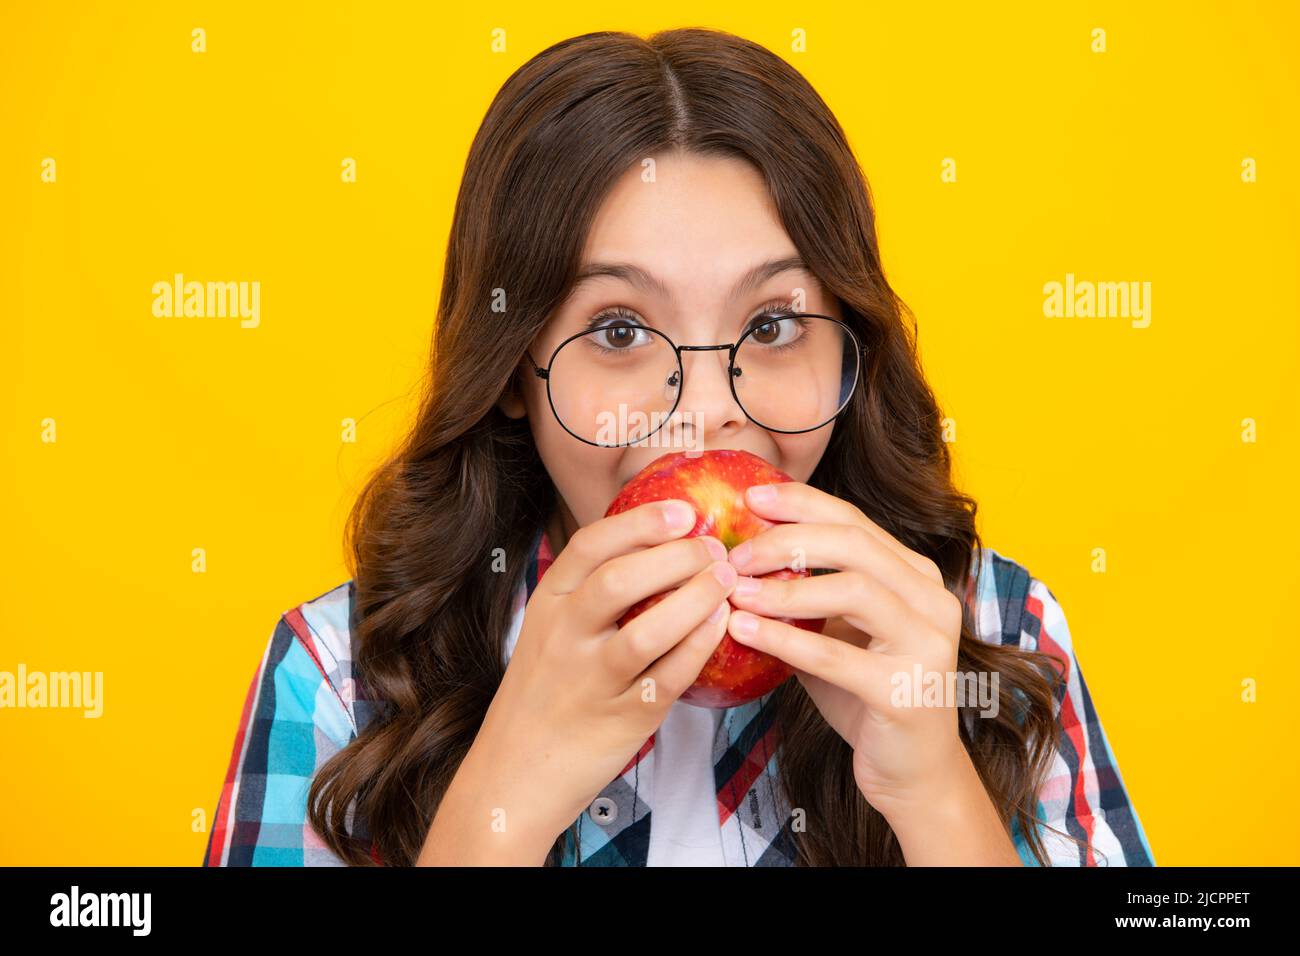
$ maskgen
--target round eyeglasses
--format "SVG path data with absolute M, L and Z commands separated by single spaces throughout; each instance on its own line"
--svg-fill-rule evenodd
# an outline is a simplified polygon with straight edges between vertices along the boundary
M 847 407 L 860 376 L 863 351 L 857 336 L 846 323 L 828 315 L 782 312 L 761 315 L 734 344 L 678 346 L 662 331 L 620 319 L 570 336 L 553 350 L 547 368 L 540 367 L 526 350 L 535 375 L 546 381 L 548 397 L 554 416 L 570 435 L 586 443 L 603 447 L 618 447 L 643 442 L 664 426 L 678 407 L 684 378 L 682 352 L 728 350 L 728 380 L 733 397 L 746 416 L 765 430 L 788 434 L 807 432 L 827 425 Z

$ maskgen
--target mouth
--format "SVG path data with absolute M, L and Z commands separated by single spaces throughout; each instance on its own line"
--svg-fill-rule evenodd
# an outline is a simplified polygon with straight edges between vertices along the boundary
M 771 456 L 747 448 L 731 447 L 711 447 L 703 450 L 681 449 L 672 449 L 644 458 L 633 458 L 635 465 L 629 463 L 629 456 L 624 456 L 625 466 L 619 469 L 618 478 L 620 487 L 625 485 L 650 465 L 662 459 L 677 455 L 683 455 L 688 458 L 695 458 L 712 453 L 721 452 L 742 452 L 753 455 L 776 469 L 781 467 Z

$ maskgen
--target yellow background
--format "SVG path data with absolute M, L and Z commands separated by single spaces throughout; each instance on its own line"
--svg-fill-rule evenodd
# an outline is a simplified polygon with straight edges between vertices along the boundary
M 1297 12 L 1294 3 L 1036 4 L 1000 11 L 955 4 L 773 4 L 729 3 L 455 5 L 420 11 L 371 3 L 5 4 L 0 14 L 0 284 L 5 615 L 0 670 L 103 670 L 105 715 L 95 721 L 70 710 L 0 710 L 6 785 L 0 791 L 0 864 L 198 864 L 208 836 L 191 819 L 216 807 L 245 690 L 279 613 L 346 580 L 340 529 L 353 495 L 408 418 L 426 357 L 452 206 L 468 145 L 494 92 L 515 68 L 553 42 L 591 30 L 710 26 L 738 32 L 777 51 L 809 77 L 845 126 L 874 191 L 887 274 L 918 316 L 925 367 L 955 428 L 960 482 L 979 499 L 984 543 L 1025 564 L 1062 601 L 1085 677 L 1159 864 L 1300 864 L 1300 761 L 1295 760 L 1297 635 L 1289 605 L 1300 577 L 1295 496 L 1298 291 Z M 262 322 L 153 318 L 151 285 L 177 271 L 197 280 L 259 280 Z M 1042 285 L 1070 272 L 1080 279 L 1152 282 L 1152 321 L 1044 318 Z M 360 421 L 355 445 L 340 441 L 343 418 Z M 342 158 L 357 159 L 358 182 L 341 183 Z M 942 158 L 956 159 L 958 182 L 940 182 Z M 1258 182 L 1241 182 L 1242 158 L 1258 161 Z M 207 573 L 190 571 L 194 547 L 207 549 Z M 207 52 L 191 52 L 192 28 L 207 30 Z M 1092 28 L 1106 29 L 1107 52 L 1090 51 Z M 792 29 L 807 30 L 807 53 L 791 52 Z M 57 160 L 57 182 L 40 181 L 43 158 Z M 44 418 L 57 420 L 57 443 L 40 441 Z M 1241 441 L 1242 419 L 1256 419 L 1258 442 Z M 1258 702 L 1241 702 L 1244 678 L 1258 682 Z M 1107 573 L 1090 570 L 1096 547 L 1106 548 Z M 490 51 L 495 27 L 506 29 L 507 51 Z

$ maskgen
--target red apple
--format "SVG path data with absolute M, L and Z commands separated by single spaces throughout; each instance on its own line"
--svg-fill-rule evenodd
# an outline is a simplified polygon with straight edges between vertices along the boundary
M 659 457 L 631 479 L 608 507 L 606 517 L 648 502 L 667 499 L 682 499 L 694 505 L 697 521 L 686 537 L 709 535 L 719 538 L 728 551 L 777 523 L 753 513 L 744 502 L 744 491 L 752 485 L 791 481 L 791 477 L 757 456 L 741 450 L 713 450 L 697 453 L 678 451 Z M 679 699 L 696 706 L 724 709 L 750 701 L 771 691 L 790 677 L 794 670 L 780 659 L 737 642 L 726 633 L 693 684 Z M 671 592 L 662 592 L 635 603 L 617 622 L 622 627 Z M 787 579 L 808 576 L 811 571 L 782 568 L 759 577 Z M 777 619 L 810 631 L 821 632 L 826 620 Z

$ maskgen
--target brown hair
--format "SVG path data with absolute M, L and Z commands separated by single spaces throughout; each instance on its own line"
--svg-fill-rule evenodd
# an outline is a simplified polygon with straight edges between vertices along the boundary
M 375 863 L 353 824 L 357 813 L 386 864 L 411 865 L 418 856 L 438 805 L 474 738 L 504 674 L 502 647 L 511 620 L 512 600 L 536 537 L 556 506 L 556 491 L 536 451 L 526 419 L 510 420 L 495 406 L 532 341 L 571 288 L 589 228 L 610 186 L 637 161 L 669 149 L 742 158 L 762 173 L 789 237 L 867 347 L 863 379 L 809 483 L 854 504 L 908 547 L 936 561 L 953 593 L 965 596 L 978 539 L 974 500 L 954 490 L 938 405 L 919 368 L 915 320 L 883 276 L 869 191 L 841 127 L 817 93 L 793 67 L 759 45 L 725 32 L 681 28 L 643 38 L 620 32 L 596 32 L 558 42 L 521 66 L 498 91 L 471 146 L 452 221 L 427 382 L 414 428 L 364 488 L 347 522 L 349 562 L 356 588 L 354 619 L 358 674 L 368 692 L 389 708 L 316 773 L 309 795 L 310 822 L 334 852 L 353 865 Z M 1057 671 L 1048 657 L 976 638 L 968 605 L 959 646 L 959 669 L 999 673 L 999 716 L 959 721 L 963 741 L 1006 826 L 1015 821 L 1039 863 L 1046 863 L 1035 817 L 1037 795 L 1060 737 L 1052 706 Z M 863 798 L 854 780 L 851 749 L 824 720 L 797 680 L 788 680 L 771 698 L 781 739 L 778 764 L 790 805 L 805 809 L 809 826 L 795 836 L 799 865 L 903 864 L 902 852 L 886 820 Z M 504 549 L 508 574 L 490 571 L 495 548 Z M 508 310 L 492 310 L 502 290 L 508 290 Z M 547 862 L 555 863 L 565 835 L 560 834 Z

